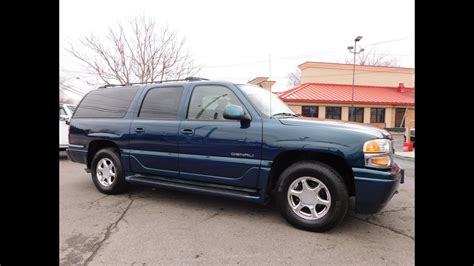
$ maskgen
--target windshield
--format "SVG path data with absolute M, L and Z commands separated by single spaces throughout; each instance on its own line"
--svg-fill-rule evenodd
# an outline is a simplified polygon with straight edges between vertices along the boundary
M 257 86 L 246 84 L 237 85 L 246 95 L 255 107 L 262 113 L 269 117 L 276 116 L 296 116 L 296 114 L 276 95 L 272 93 L 270 102 L 270 91 Z

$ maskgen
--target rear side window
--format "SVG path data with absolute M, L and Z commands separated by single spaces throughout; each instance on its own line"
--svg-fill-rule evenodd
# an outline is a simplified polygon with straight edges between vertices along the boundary
M 125 116 L 129 106 L 139 87 L 129 87 L 113 88 L 109 88 L 99 89 L 88 94 L 87 94 L 78 107 L 74 115 L 75 118 L 95 117 L 112 118 L 116 118 Z
M 148 91 L 144 99 L 139 115 L 140 118 L 151 119 L 176 119 L 183 90 L 183 87 L 157 87 L 159 88 L 154 88 Z

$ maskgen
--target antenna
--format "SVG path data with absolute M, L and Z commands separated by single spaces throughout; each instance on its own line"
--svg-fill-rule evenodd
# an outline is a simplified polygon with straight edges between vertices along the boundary
M 272 86 L 270 86 L 270 117 L 272 114 Z M 269 81 L 271 81 L 271 52 L 269 55 Z

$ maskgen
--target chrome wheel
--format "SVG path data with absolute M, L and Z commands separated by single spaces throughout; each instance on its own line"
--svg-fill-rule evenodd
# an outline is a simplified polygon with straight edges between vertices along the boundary
M 299 177 L 290 184 L 287 195 L 289 205 L 295 214 L 302 218 L 309 220 L 315 220 L 324 217 L 327 213 L 331 204 L 331 196 L 327 187 L 317 178 L 305 176 L 306 177 Z
M 106 187 L 112 185 L 115 180 L 116 174 L 116 169 L 113 163 L 110 159 L 106 158 L 103 158 L 98 162 L 96 170 L 96 177 L 100 184 Z

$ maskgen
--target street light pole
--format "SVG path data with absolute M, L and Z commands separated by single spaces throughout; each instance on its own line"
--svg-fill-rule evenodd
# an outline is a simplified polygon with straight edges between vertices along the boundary
M 354 54 L 353 67 L 353 73 L 352 90 L 351 103 L 352 111 L 353 116 L 354 114 L 353 115 L 354 110 L 354 93 L 355 75 L 355 69 L 356 55 L 364 51 L 364 49 L 359 49 L 361 50 L 357 52 L 357 42 L 359 42 L 361 40 L 362 36 L 357 36 L 354 41 L 354 47 L 350 46 L 348 48 L 349 51 Z M 352 52 L 352 49 L 354 49 L 354 52 Z

